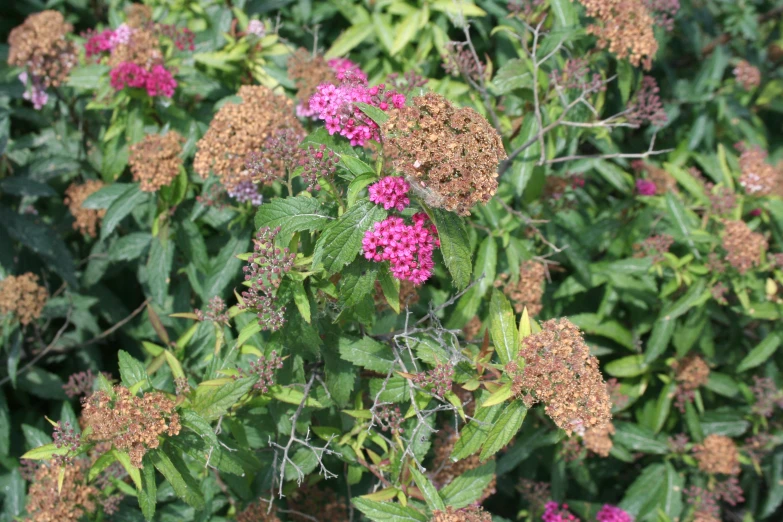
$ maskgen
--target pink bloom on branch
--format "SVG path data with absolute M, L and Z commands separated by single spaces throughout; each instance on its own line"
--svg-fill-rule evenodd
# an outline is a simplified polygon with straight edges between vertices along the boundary
M 410 185 L 401 177 L 395 177 L 389 176 L 382 179 L 369 187 L 369 198 L 372 202 L 383 206 L 385 210 L 395 209 L 401 213 L 410 203 L 407 193 L 410 189 Z
M 661 126 L 667 123 L 667 116 L 665 112 L 659 95 L 660 89 L 655 79 L 649 76 L 645 76 L 633 102 L 628 106 L 627 120 L 631 125 L 640 126 L 646 122 L 656 126 Z
M 636 188 L 639 195 L 647 196 L 651 196 L 656 194 L 657 190 L 656 185 L 652 181 L 641 179 L 636 179 Z
M 606 504 L 605 504 L 596 516 L 596 522 L 633 522 L 633 517 L 628 513 L 618 507 Z
M 542 517 L 543 522 L 576 522 L 577 518 L 573 514 L 568 511 L 568 505 L 563 503 L 561 507 L 557 502 L 552 501 L 545 504 L 545 511 Z
M 112 39 L 114 35 L 114 31 L 110 29 L 106 29 L 99 33 L 95 33 L 92 29 L 87 33 L 88 39 L 85 45 L 85 51 L 88 58 L 99 54 L 103 52 L 109 51 L 113 48 Z
M 110 50 L 121 44 L 128 44 L 133 33 L 133 29 L 126 24 L 122 23 L 117 29 L 113 31 L 109 37 Z
M 113 88 L 118 91 L 126 87 L 146 89 L 148 95 L 153 97 L 160 95 L 171 98 L 173 96 L 177 83 L 170 71 L 161 65 L 155 65 L 150 72 L 139 65 L 131 62 L 124 62 L 114 68 L 110 73 L 110 81 Z
M 362 242 L 362 246 L 365 258 L 377 262 L 389 261 L 392 275 L 398 279 L 412 281 L 416 286 L 424 283 L 432 274 L 434 263 L 432 259 L 434 248 L 440 245 L 434 225 L 428 223 L 428 216 L 423 213 L 418 213 L 413 216 L 413 225 L 407 225 L 401 217 L 389 217 L 382 221 L 375 224 L 374 228 L 366 232 Z
M 349 59 L 343 58 L 335 58 L 329 60 L 327 63 L 330 68 L 334 71 L 339 80 L 347 80 L 354 81 L 365 85 L 368 79 L 366 73 L 361 70 L 359 65 Z

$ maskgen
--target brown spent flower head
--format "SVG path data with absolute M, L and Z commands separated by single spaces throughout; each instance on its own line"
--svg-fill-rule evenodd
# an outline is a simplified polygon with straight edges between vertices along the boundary
M 569 434 L 573 432 L 583 435 L 590 429 L 606 425 L 611 422 L 611 404 L 608 391 L 598 366 L 598 359 L 591 355 L 578 327 L 566 319 L 552 320 L 542 323 L 542 331 L 525 338 L 519 354 L 525 361 L 525 367 L 521 370 L 513 360 L 506 365 L 506 371 L 512 376 L 514 394 L 523 394 L 523 400 L 529 408 L 537 402 L 544 402 L 546 413 L 558 426 Z
M 152 21 L 152 9 L 150 6 L 138 3 L 132 3 L 126 7 L 125 11 L 126 15 L 126 24 L 132 28 L 137 29 L 146 25 Z
M 307 522 L 313 519 L 304 517 L 299 514 L 309 515 L 319 520 L 332 521 L 343 521 L 349 519 L 347 506 L 345 500 L 338 497 L 334 490 L 330 488 L 320 488 L 306 483 L 288 497 L 288 505 L 291 510 L 286 516 L 291 520 L 297 522 Z
M 170 185 L 180 172 L 183 162 L 181 156 L 184 139 L 177 131 L 169 131 L 166 135 L 149 134 L 140 142 L 130 147 L 129 163 L 134 181 L 139 181 L 141 190 L 145 192 L 154 192 L 165 186 Z
M 315 94 L 318 86 L 324 83 L 337 84 L 339 83 L 334 70 L 328 65 L 327 61 L 322 55 L 314 54 L 304 48 L 299 48 L 288 60 L 288 78 L 294 81 L 297 89 L 296 98 L 299 104 L 305 107 L 309 107 L 310 98 Z
M 105 184 L 99 180 L 89 180 L 84 183 L 79 184 L 74 182 L 66 189 L 65 193 L 64 204 L 67 205 L 75 220 L 73 224 L 73 229 L 94 238 L 97 236 L 97 228 L 100 222 L 106 213 L 106 209 L 87 209 L 82 207 L 85 200 L 91 195 L 101 189 Z
M 615 426 L 610 422 L 603 425 L 592 428 L 586 430 L 583 439 L 584 446 L 591 452 L 601 457 L 608 457 L 613 446 L 613 442 L 611 436 L 615 434 Z
M 697 460 L 699 469 L 707 473 L 719 473 L 729 475 L 735 475 L 740 473 L 739 456 L 737 448 L 734 442 L 731 438 L 720 435 L 713 434 L 706 437 L 702 443 L 694 446 L 693 450 L 694 456 Z
M 44 87 L 58 86 L 66 80 L 71 69 L 78 61 L 76 50 L 74 43 L 66 39 L 66 35 L 72 32 L 73 26 L 65 21 L 63 16 L 59 11 L 47 10 L 27 16 L 24 23 L 12 30 L 8 38 L 9 48 L 8 61 L 9 65 L 24 68 L 30 75 L 43 81 Z
M 430 522 L 492 522 L 492 517 L 490 513 L 484 512 L 482 506 L 471 506 L 458 509 L 448 506 L 445 511 L 435 510 Z
M 767 249 L 768 243 L 766 239 L 762 234 L 753 232 L 744 221 L 739 220 L 735 221 L 725 219 L 724 224 L 725 228 L 722 243 L 722 247 L 727 253 L 726 259 L 740 274 L 744 274 L 751 269 L 760 265 L 761 261 L 762 252 Z
M 122 43 L 113 48 L 109 56 L 107 64 L 113 68 L 125 62 L 130 62 L 138 65 L 147 70 L 151 70 L 154 65 L 164 65 L 164 54 L 162 49 L 159 35 L 155 32 L 153 27 L 148 27 L 134 30 L 133 37 L 126 43 Z
M 198 150 L 194 160 L 194 170 L 204 179 L 213 171 L 230 191 L 242 179 L 231 181 L 246 169 L 246 157 L 252 152 L 260 150 L 268 138 L 276 136 L 277 131 L 287 130 L 300 135 L 306 134 L 294 114 L 294 103 L 284 96 L 276 94 L 265 86 L 241 86 L 237 95 L 243 100 L 238 103 L 227 103 L 221 107 L 213 119 L 207 132 L 197 143 Z M 269 172 L 278 172 L 280 176 L 285 174 L 283 158 L 275 158 L 270 161 Z
M 772 194 L 775 190 L 780 182 L 778 169 L 766 162 L 768 154 L 758 146 L 747 147 L 743 145 L 739 145 L 742 151 L 739 160 L 741 175 L 739 180 L 747 194 L 758 196 L 764 196 Z
M 463 333 L 467 341 L 472 341 L 480 332 L 483 326 L 483 323 L 478 315 L 472 317 L 468 323 L 462 328 Z
M 442 429 L 438 431 L 436 438 L 433 444 L 434 458 L 430 469 L 434 471 L 428 474 L 436 488 L 441 489 L 466 472 L 479 467 L 485 463 L 480 460 L 478 453 L 454 462 L 451 457 L 454 447 L 460 436 L 451 425 L 445 424 Z M 496 491 L 496 476 L 486 487 L 477 503 L 480 504 Z
M 164 435 L 173 436 L 178 434 L 180 430 L 179 415 L 174 411 L 176 403 L 159 392 L 150 392 L 141 397 L 131 394 L 127 388 L 116 385 L 113 389 L 113 397 L 104 391 L 99 391 L 82 400 L 83 404 L 82 415 L 86 426 L 93 429 L 88 438 L 93 441 L 111 441 L 116 449 L 128 450 L 132 465 L 142 468 L 142 460 L 148 449 L 153 449 L 159 447 L 159 436 Z
M 497 191 L 497 164 L 506 157 L 501 138 L 485 118 L 470 108 L 456 108 L 440 94 L 429 93 L 413 99 L 412 105 L 389 111 L 389 119 L 381 126 L 384 154 L 391 158 L 395 170 L 405 175 L 415 191 L 420 194 L 428 205 L 467 215 L 475 204 L 487 202 Z
M 669 252 L 671 246 L 674 242 L 673 237 L 667 234 L 652 235 L 640 243 L 633 244 L 634 258 L 643 258 L 650 257 L 654 263 L 662 263 L 665 259 L 664 254 Z
M 761 74 L 758 68 L 752 65 L 747 60 L 742 60 L 733 68 L 733 73 L 737 82 L 741 85 L 744 90 L 748 91 L 759 86 L 761 82 Z
M 585 7 L 588 16 L 595 18 L 596 22 L 587 28 L 588 33 L 595 35 L 598 39 L 598 48 L 606 48 L 620 59 L 626 59 L 634 66 L 643 65 L 644 69 L 649 70 L 652 64 L 652 59 L 658 51 L 658 44 L 654 35 L 655 17 L 641 0 L 578 0 Z
M 242 511 L 236 515 L 236 522 L 281 522 L 277 515 L 273 504 L 271 511 L 269 508 L 269 501 L 262 499 L 258 499 L 258 500 L 250 504 Z
M 499 279 L 494 282 L 494 286 L 502 289 L 503 293 L 508 297 L 516 313 L 522 313 L 526 306 L 531 317 L 538 315 L 542 308 L 541 300 L 544 292 L 544 283 L 546 279 L 546 269 L 545 265 L 532 260 L 521 262 L 519 280 L 514 284 L 507 273 L 500 274 Z
M 710 371 L 709 367 L 703 359 L 695 354 L 691 354 L 679 361 L 674 361 L 673 366 L 676 371 L 675 379 L 683 389 L 691 391 L 695 390 L 702 386 L 706 385 L 709 379 Z
M 0 282 L 0 314 L 15 314 L 21 324 L 25 326 L 40 317 L 45 304 L 49 297 L 48 289 L 38 284 L 38 276 L 30 272 L 18 276 L 9 276 Z
M 94 487 L 87 484 L 85 470 L 83 465 L 87 461 L 80 461 L 62 468 L 48 463 L 41 464 L 33 477 L 27 496 L 26 510 L 32 522 L 77 522 L 84 516 L 95 511 L 96 507 L 93 499 L 100 492 Z M 65 470 L 61 489 L 57 487 L 61 468 Z

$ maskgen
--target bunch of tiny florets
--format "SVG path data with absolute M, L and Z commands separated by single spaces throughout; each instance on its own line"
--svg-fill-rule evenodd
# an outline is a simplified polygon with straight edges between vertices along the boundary
M 411 105 L 390 111 L 389 118 L 381 127 L 384 154 L 390 158 L 396 171 L 405 175 L 413 190 L 419 192 L 428 205 L 467 215 L 475 204 L 487 202 L 497 191 L 497 170 L 499 162 L 507 157 L 500 136 L 487 120 L 471 108 L 457 108 L 441 95 L 429 93 L 423 96 L 413 98 Z
M 542 299 L 544 292 L 544 283 L 546 279 L 547 272 L 545 264 L 531 260 L 520 263 L 519 278 L 517 282 L 513 282 L 507 273 L 502 273 L 494 283 L 494 287 L 501 289 L 511 302 L 516 313 L 521 313 L 526 307 L 530 316 L 536 316 L 542 309 Z
M 744 221 L 738 220 L 726 220 L 724 223 L 724 231 L 722 243 L 722 247 L 727 253 L 726 259 L 740 274 L 744 274 L 753 268 L 760 266 L 762 253 L 767 249 L 768 245 L 767 239 L 761 234 L 752 231 Z
M 152 134 L 146 135 L 142 141 L 130 147 L 129 163 L 134 181 L 139 181 L 141 190 L 147 192 L 154 192 L 165 186 L 170 185 L 180 172 L 183 162 L 181 155 L 184 138 L 175 131 L 170 131 L 164 135 Z
M 25 326 L 40 317 L 45 304 L 49 297 L 49 292 L 45 287 L 38 284 L 38 276 L 30 272 L 17 276 L 8 276 L 0 282 L 0 314 L 14 314 L 21 324 Z
M 64 204 L 68 206 L 69 210 L 74 218 L 73 229 L 89 236 L 95 238 L 97 234 L 97 228 L 105 214 L 107 209 L 91 209 L 83 208 L 84 201 L 91 195 L 101 189 L 104 185 L 103 181 L 95 180 L 89 180 L 83 183 L 73 183 L 66 189 L 65 193 Z

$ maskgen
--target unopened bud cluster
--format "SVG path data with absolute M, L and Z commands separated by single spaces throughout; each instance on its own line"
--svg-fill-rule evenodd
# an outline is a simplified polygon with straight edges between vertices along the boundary
M 197 309 L 194 310 L 198 320 L 203 322 L 206 321 L 218 323 L 227 324 L 229 320 L 229 316 L 226 310 L 226 303 L 220 296 L 214 296 L 208 303 L 206 311 L 204 311 Z
M 258 231 L 254 240 L 254 251 L 248 259 L 247 264 L 243 269 L 246 281 L 250 283 L 250 287 L 242 293 L 241 309 L 257 309 L 258 320 L 263 329 L 274 331 L 282 327 L 284 320 L 285 307 L 277 307 L 276 293 L 285 274 L 290 271 L 293 266 L 295 255 L 289 252 L 287 247 L 281 249 L 275 245 L 275 238 L 280 231 L 280 227 L 273 229 L 265 226 Z
M 50 296 L 46 288 L 38 284 L 39 279 L 37 275 L 28 272 L 18 276 L 8 276 L 0 282 L 0 315 L 13 314 L 24 327 L 40 317 L 45 304 Z
M 84 395 L 85 396 L 92 394 L 95 381 L 97 379 L 97 375 L 93 373 L 91 369 L 75 373 L 69 376 L 68 382 L 61 387 L 69 398 L 72 398 Z M 101 372 L 108 380 L 112 379 L 112 375 L 106 372 Z
M 270 387 L 275 386 L 275 372 L 283 367 L 283 362 L 282 358 L 278 357 L 277 352 L 273 350 L 268 357 L 262 355 L 255 361 L 250 362 L 248 371 L 242 368 L 238 368 L 239 375 L 235 378 L 242 378 L 254 375 L 259 377 L 258 381 L 254 384 L 253 389 L 264 393 L 268 393 Z
M 381 427 L 382 431 L 386 432 L 389 431 L 392 435 L 397 436 L 403 434 L 405 430 L 402 426 L 403 420 L 402 414 L 398 406 L 391 407 L 385 404 L 377 408 L 375 415 L 375 419 Z
M 460 76 L 478 83 L 482 81 L 488 81 L 486 66 L 476 58 L 466 42 L 462 42 L 450 41 L 445 45 L 446 53 L 442 58 L 444 71 L 453 76 Z
M 679 361 L 675 361 L 672 365 L 676 372 L 675 377 L 677 384 L 676 400 L 675 402 L 677 407 L 684 412 L 686 404 L 692 402 L 694 398 L 696 390 L 700 387 L 706 385 L 709 379 L 710 371 L 709 367 L 703 359 L 695 354 L 692 354 Z
M 673 237 L 667 234 L 652 235 L 640 243 L 633 244 L 634 257 L 639 258 L 651 258 L 654 263 L 662 263 L 665 259 L 664 254 L 668 252 L 674 241 Z
M 634 98 L 629 105 L 626 119 L 631 125 L 640 126 L 646 123 L 656 126 L 663 126 L 668 120 L 659 96 L 660 89 L 657 84 L 654 78 L 649 76 L 644 76 L 641 85 Z
M 140 142 L 130 147 L 129 164 L 134 180 L 140 182 L 140 189 L 145 192 L 154 192 L 165 186 L 169 185 L 178 175 L 183 164 L 181 156 L 184 139 L 177 131 L 169 131 L 166 135 L 149 134 Z
M 432 392 L 439 397 L 443 398 L 446 393 L 450 391 L 452 386 L 454 373 L 454 367 L 449 364 L 437 364 L 434 369 L 416 374 L 412 379 L 414 383 L 420 387 L 432 386 Z
M 64 204 L 68 206 L 70 212 L 74 218 L 73 229 L 89 236 L 95 238 L 97 234 L 97 228 L 105 214 L 107 209 L 87 209 L 82 206 L 85 200 L 91 195 L 101 189 L 104 185 L 103 181 L 95 180 L 89 180 L 81 184 L 74 182 L 66 189 L 65 193 Z
M 69 451 L 64 455 L 55 455 L 54 462 L 62 467 L 73 462 L 73 453 L 81 446 L 81 439 L 69 422 L 64 422 L 60 421 L 54 426 L 53 437 L 54 446 L 59 449 L 65 448 Z

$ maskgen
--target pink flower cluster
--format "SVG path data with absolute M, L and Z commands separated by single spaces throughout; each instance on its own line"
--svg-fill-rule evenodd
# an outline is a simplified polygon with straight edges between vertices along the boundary
M 177 82 L 173 77 L 171 72 L 161 65 L 156 65 L 149 71 L 137 64 L 130 62 L 123 62 L 110 71 L 111 86 L 118 91 L 123 89 L 127 86 L 133 88 L 144 88 L 150 97 L 159 96 L 172 97 L 177 86 Z
M 349 59 L 343 58 L 336 58 L 328 60 L 327 64 L 334 71 L 338 79 L 342 81 L 356 81 L 365 84 L 368 80 L 366 73 L 360 69 L 359 65 Z
M 636 184 L 637 194 L 645 196 L 651 196 L 656 194 L 657 190 L 655 183 L 649 180 L 641 179 L 637 179 Z
M 633 517 L 628 513 L 618 507 L 606 504 L 602 508 L 596 515 L 596 522 L 633 522 Z
M 410 203 L 407 193 L 410 189 L 410 185 L 401 177 L 388 176 L 381 179 L 379 182 L 375 183 L 368 188 L 370 201 L 383 206 L 387 211 L 393 208 L 401 213 Z
M 95 33 L 92 29 L 88 35 L 88 39 L 85 45 L 85 51 L 88 58 L 98 55 L 104 52 L 109 52 L 119 45 L 128 43 L 133 32 L 132 28 L 125 24 L 121 24 L 116 30 L 106 29 L 99 33 Z
M 373 229 L 367 231 L 362 241 L 362 245 L 365 258 L 377 262 L 389 261 L 392 275 L 398 279 L 410 281 L 415 285 L 419 285 L 425 282 L 432 274 L 434 263 L 432 257 L 435 247 L 440 245 L 435 226 L 428 223 L 428 216 L 424 213 L 417 213 L 412 217 L 413 225 L 407 225 L 401 217 L 389 217 L 382 221 L 375 224 Z
M 324 120 L 330 135 L 337 133 L 349 139 L 352 146 L 363 146 L 369 139 L 380 140 L 379 126 L 363 113 L 355 104 L 361 102 L 378 108 L 385 111 L 393 107 L 400 108 L 405 105 L 405 96 L 392 90 L 386 90 L 383 84 L 372 87 L 368 87 L 360 83 L 345 82 L 338 86 L 331 84 L 323 84 L 318 86 L 317 91 L 310 99 L 310 110 L 318 115 L 319 119 Z
M 545 504 L 545 511 L 541 518 L 545 522 L 573 522 L 578 520 L 573 514 L 568 511 L 568 505 L 563 503 L 561 507 L 557 502 L 551 501 Z

